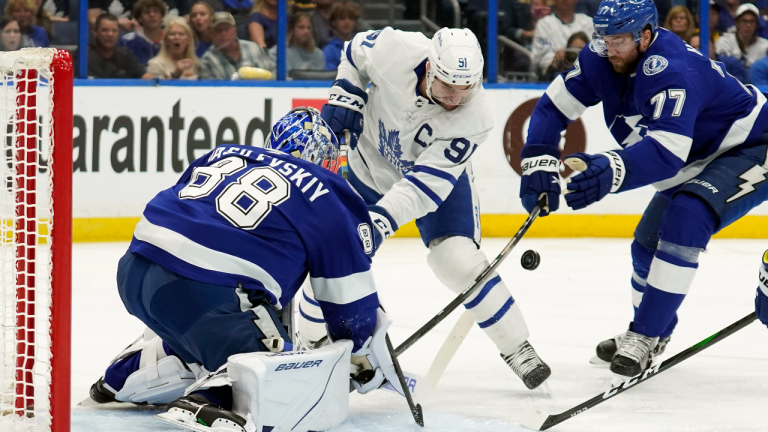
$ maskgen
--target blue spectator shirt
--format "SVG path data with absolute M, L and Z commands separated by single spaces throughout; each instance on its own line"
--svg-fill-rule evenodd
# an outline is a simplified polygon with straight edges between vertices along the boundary
M 119 44 L 120 46 L 124 46 L 132 51 L 142 65 L 146 66 L 151 58 L 155 57 L 159 52 L 161 47 L 162 41 L 156 43 L 149 40 L 145 35 L 143 30 L 140 30 L 128 33 L 121 37 Z
M 196 44 L 195 48 L 196 54 L 200 59 L 210 47 L 212 44 L 211 42 L 199 41 L 197 41 Z
M 264 28 L 264 40 L 266 44 L 266 48 L 268 49 L 275 45 L 277 40 L 277 20 L 274 20 L 259 12 L 254 12 L 248 16 L 248 27 L 252 23 L 258 23 Z
M 50 46 L 50 41 L 48 36 L 45 30 L 42 27 L 34 25 L 31 31 L 27 36 L 33 42 L 35 47 L 41 47 L 45 48 Z
M 337 37 L 333 37 L 324 48 L 323 51 L 325 57 L 326 65 L 326 70 L 337 70 L 340 64 L 341 60 L 341 53 L 344 47 L 344 41 Z
M 752 84 L 758 86 L 768 86 L 768 56 L 753 63 L 750 72 Z

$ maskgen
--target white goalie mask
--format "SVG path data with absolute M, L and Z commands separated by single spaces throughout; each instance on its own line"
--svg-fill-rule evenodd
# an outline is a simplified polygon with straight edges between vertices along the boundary
M 471 101 L 477 94 L 481 86 L 484 61 L 481 49 L 478 40 L 472 31 L 468 29 L 454 29 L 442 28 L 432 37 L 428 58 L 430 66 L 427 75 L 426 93 L 430 100 L 452 106 L 462 105 Z

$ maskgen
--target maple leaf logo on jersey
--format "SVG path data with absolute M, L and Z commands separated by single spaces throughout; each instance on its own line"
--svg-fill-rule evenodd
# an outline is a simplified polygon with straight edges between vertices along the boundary
M 382 156 L 383 156 L 402 173 L 405 174 L 413 168 L 414 162 L 405 160 L 402 159 L 402 152 L 398 130 L 391 130 L 387 131 L 385 126 L 381 120 L 379 120 L 379 142 L 378 149 Z

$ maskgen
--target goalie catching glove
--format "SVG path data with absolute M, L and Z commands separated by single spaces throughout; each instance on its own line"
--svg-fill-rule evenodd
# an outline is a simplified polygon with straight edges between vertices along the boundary
M 373 334 L 359 350 L 352 354 L 350 374 L 352 379 L 352 384 L 359 393 L 364 394 L 381 387 L 388 381 L 397 392 L 404 396 L 403 390 L 398 379 L 393 362 L 386 344 L 386 333 L 393 322 L 380 307 L 377 311 L 377 322 Z

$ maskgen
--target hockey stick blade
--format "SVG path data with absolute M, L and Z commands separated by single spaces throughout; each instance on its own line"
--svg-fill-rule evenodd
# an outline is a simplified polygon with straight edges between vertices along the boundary
M 415 422 L 420 426 L 424 428 L 423 414 L 421 405 L 414 403 L 411 393 L 408 389 L 403 373 L 396 355 L 395 354 L 394 349 L 388 334 L 386 336 L 386 342 L 399 382 Z
M 432 390 L 436 387 L 445 370 L 471 329 L 474 323 L 473 319 L 468 311 L 464 311 L 436 355 L 430 368 L 427 375 Z
M 640 374 L 625 381 L 618 387 L 613 387 L 605 392 L 600 394 L 577 406 L 558 414 L 548 414 L 536 409 L 532 409 L 522 415 L 519 421 L 525 428 L 542 431 L 580 414 L 613 397 L 654 377 L 738 331 L 756 320 L 756 313 L 753 312 L 735 323 L 657 365 L 652 366 Z
M 480 288 L 522 238 L 529 228 L 539 215 L 542 209 L 548 209 L 546 193 L 543 193 L 540 197 L 538 202 L 518 231 L 494 260 L 483 272 L 478 275 L 474 282 L 460 294 L 448 305 L 439 312 L 429 321 L 396 348 L 395 353 L 399 356 L 445 319 L 451 313 L 465 302 L 476 290 Z

